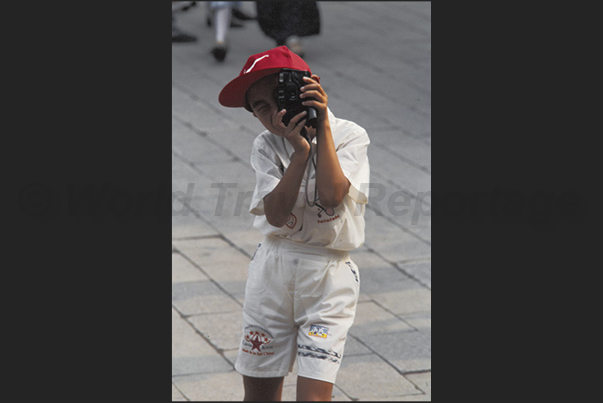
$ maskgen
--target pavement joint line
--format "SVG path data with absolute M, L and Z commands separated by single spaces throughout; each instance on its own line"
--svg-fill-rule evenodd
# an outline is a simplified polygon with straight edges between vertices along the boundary
M 213 230 L 218 234 L 222 233 L 213 223 L 197 212 L 190 204 L 185 201 L 187 200 L 182 200 L 182 204 L 198 218 L 206 224 Z M 193 164 L 186 159 L 179 155 L 172 154 L 182 162 L 189 166 L 196 172 L 204 176 L 204 173 L 200 170 Z
M 381 128 L 381 127 L 370 129 L 371 134 L 372 133 L 386 132 L 393 131 L 399 131 L 401 135 L 406 137 L 420 142 L 427 146 L 431 147 L 431 144 L 421 137 L 417 135 L 409 134 L 407 132 L 404 128 L 399 125 L 390 122 L 390 126 Z M 378 140 L 376 144 L 379 144 Z
M 180 91 L 199 104 L 207 107 L 223 118 L 236 125 L 241 124 L 237 120 L 233 119 L 229 114 L 227 114 L 221 109 L 215 106 L 213 103 L 205 101 L 204 99 L 200 98 L 194 93 L 187 88 L 181 85 L 174 81 L 172 81 L 172 86 Z
M 407 325 L 415 331 L 419 331 L 420 330 L 407 321 L 400 316 L 381 304 L 377 301 L 374 298 L 370 297 L 370 301 L 362 301 L 365 302 L 372 302 L 379 307 L 393 316 Z
M 355 398 L 351 396 L 342 389 L 343 388 L 336 384 L 335 382 L 334 387 L 335 387 L 343 394 L 348 398 L 353 401 L 356 401 L 360 399 L 356 398 Z
M 399 266 L 397 262 L 393 262 L 387 259 L 379 253 L 369 245 L 365 244 L 364 246 L 369 254 L 371 253 L 375 255 L 380 259 L 394 268 L 403 274 L 414 280 L 430 291 L 431 291 L 431 287 L 429 287 L 424 283 L 415 277 L 410 275 L 403 269 Z M 418 261 L 418 260 L 431 262 L 431 258 L 416 258 L 414 259 L 410 259 L 407 261 Z
M 227 310 L 226 311 L 222 311 L 208 312 L 185 315 L 183 313 L 182 317 L 185 319 L 191 318 L 208 316 L 222 314 L 227 314 L 238 313 L 241 311 L 237 311 Z
M 225 356 L 224 354 L 224 350 L 220 349 L 216 346 L 202 333 L 189 321 L 188 321 L 186 317 L 184 317 L 182 313 L 172 304 L 173 309 L 177 311 L 180 316 L 192 329 L 197 334 L 217 352 L 229 365 L 234 371 L 234 367 L 230 362 Z
M 219 348 L 210 341 L 208 337 L 207 337 L 202 333 L 190 322 L 184 318 L 185 321 L 194 331 L 196 333 L 212 347 L 228 364 L 234 371 L 234 367 L 232 363 L 226 358 L 224 354 L 224 350 L 223 350 Z
M 208 132 L 202 131 L 197 128 L 190 122 L 183 119 L 178 116 L 173 116 L 174 118 L 190 130 L 194 132 L 202 137 L 214 145 L 218 147 L 227 153 L 234 161 L 238 161 L 242 163 L 251 168 L 251 164 L 243 160 L 237 155 L 228 148 L 224 146 L 206 134 Z M 189 164 L 193 164 L 189 162 Z
M 364 342 L 358 337 L 350 333 L 348 333 L 350 337 L 354 338 L 354 339 L 374 353 L 374 354 L 385 362 L 397 372 L 401 375 L 404 375 L 404 371 L 399 370 L 396 366 L 376 351 L 370 346 Z M 407 371 L 405 372 L 409 372 L 411 371 Z
M 378 216 L 382 217 L 387 221 L 401 229 L 418 240 L 422 242 L 431 247 L 431 242 L 427 240 L 416 234 L 412 231 L 396 221 L 384 214 L 379 215 L 378 213 Z M 378 211 L 374 208 L 369 205 L 371 204 L 367 204 L 367 208 L 373 210 L 373 211 L 382 213 L 380 210 Z
M 420 257 L 418 258 L 413 258 L 400 261 L 398 261 L 395 263 L 396 265 L 403 264 L 422 263 L 427 262 L 431 262 L 431 257 Z
M 199 69 L 196 65 L 192 65 L 183 60 L 180 57 L 176 56 L 174 57 L 180 64 L 180 65 L 200 74 L 202 77 L 210 81 L 219 86 L 223 86 L 225 83 L 215 78 L 211 75 L 209 75 L 204 71 L 206 70 Z
M 336 92 L 334 92 L 334 96 L 341 99 L 346 99 L 346 102 L 351 105 L 365 113 L 370 115 L 379 117 L 379 119 L 383 120 L 385 124 L 391 127 L 395 130 L 399 130 L 402 134 L 408 137 L 421 142 L 426 145 L 431 146 L 424 138 L 417 134 L 414 134 L 410 131 L 393 122 L 383 115 L 377 115 L 378 112 L 366 108 L 361 104 L 359 104 L 349 99 L 343 97 Z M 385 131 L 385 129 L 379 128 L 375 131 Z
M 386 258 L 384 256 L 369 245 L 367 243 L 366 247 L 373 253 L 379 257 L 383 260 L 391 265 L 399 271 L 417 282 L 422 285 L 426 288 L 431 291 L 431 288 L 424 284 L 421 280 L 409 273 L 405 270 L 399 266 L 398 266 L 396 262 L 393 262 Z
M 174 379 L 184 377 L 199 375 L 204 375 L 209 373 L 205 372 L 193 372 L 191 373 L 186 373 L 182 374 L 172 375 L 172 379 Z M 227 371 L 230 372 L 237 372 L 233 367 L 232 371 Z M 188 401 L 190 401 L 187 396 L 183 394 L 187 400 Z
M 427 168 L 413 161 L 393 150 L 389 147 L 376 141 L 371 143 L 379 148 L 380 148 L 389 153 L 411 165 L 420 170 L 430 175 L 431 175 L 431 171 Z
M 381 91 L 377 90 L 361 81 L 356 81 L 354 76 L 348 75 L 333 68 L 323 64 L 323 68 L 335 71 L 339 77 L 348 80 L 362 88 L 400 106 L 405 107 L 414 112 L 415 112 L 425 118 L 430 118 L 431 115 L 404 101 L 402 101 Z M 348 103 L 366 113 L 369 113 L 373 115 L 377 115 L 388 123 L 393 124 L 389 119 L 379 114 L 379 109 L 375 110 L 371 110 L 364 108 L 363 104 L 358 104 L 350 99 L 339 96 L 339 98 L 346 99 Z M 359 64 L 364 64 L 359 60 L 355 60 L 353 61 Z M 338 95 L 337 90 L 329 90 L 335 94 Z M 320 65 L 320 62 L 315 61 L 313 64 Z M 337 51 L 333 52 L 337 54 Z
M 347 74 L 325 64 L 320 61 L 314 61 L 313 64 L 323 65 L 326 69 L 332 70 L 339 77 L 343 78 L 363 87 L 371 92 L 387 99 L 399 105 L 404 106 L 420 114 L 424 117 L 431 117 L 427 114 L 413 105 L 380 91 L 368 85 L 361 81 L 356 81 L 355 76 Z M 399 79 L 399 77 L 385 73 L 380 73 L 381 68 L 375 66 L 369 62 L 359 59 L 354 58 L 353 60 L 349 58 L 349 54 L 341 51 L 334 47 L 331 47 L 331 53 L 336 54 L 353 62 L 393 79 Z M 427 96 L 431 95 L 429 91 L 425 89 L 419 89 L 420 92 Z M 399 61 L 404 64 L 409 65 L 406 61 Z M 414 69 L 418 69 L 414 66 L 410 66 Z
M 189 210 L 196 216 L 211 227 L 216 233 L 215 237 L 219 238 L 223 240 L 231 246 L 240 252 L 245 256 L 251 260 L 251 255 L 243 249 L 238 246 L 227 237 L 216 227 L 213 224 L 200 214 L 195 211 L 190 204 L 183 200 L 183 205 Z
M 218 239 L 221 237 L 218 235 L 203 235 L 199 236 L 181 237 L 172 237 L 172 241 L 179 241 L 194 240 L 213 239 Z
M 199 269 L 209 280 L 212 283 L 235 302 L 235 303 L 241 307 L 243 306 L 238 300 L 225 289 L 220 285 L 220 283 L 207 273 L 195 262 L 191 259 L 185 254 L 181 252 L 180 253 L 183 258 L 184 258 L 195 267 Z M 204 282 L 208 282 L 206 281 L 201 281 Z M 182 314 L 180 315 L 184 317 Z
M 186 400 L 187 401 L 191 401 L 188 398 L 180 388 L 172 381 L 172 385 Z M 175 376 L 172 376 L 172 380 L 174 377 Z
M 390 179 L 387 178 L 381 174 L 374 170 L 372 170 L 371 175 L 375 175 L 376 177 L 399 190 L 403 191 L 405 193 L 416 201 L 419 201 L 417 195 L 416 195 L 411 191 L 402 186 L 395 182 Z M 421 201 L 427 205 L 431 206 L 431 203 L 427 202 L 424 200 Z

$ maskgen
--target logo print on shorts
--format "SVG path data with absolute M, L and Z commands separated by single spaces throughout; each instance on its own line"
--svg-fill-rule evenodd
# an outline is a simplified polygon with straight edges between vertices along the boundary
M 310 330 L 308 334 L 310 336 L 325 338 L 327 338 L 328 334 L 328 328 L 323 326 L 315 325 L 311 325 Z
M 252 325 L 245 328 L 245 332 L 243 338 L 243 346 L 242 350 L 253 355 L 273 355 L 273 352 L 266 352 L 265 350 L 273 347 L 266 347 L 273 339 L 272 335 L 266 330 L 258 326 Z M 256 350 L 257 352 L 253 351 Z

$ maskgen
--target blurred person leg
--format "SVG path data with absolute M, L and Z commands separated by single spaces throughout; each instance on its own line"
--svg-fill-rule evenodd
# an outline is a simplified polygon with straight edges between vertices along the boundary
M 209 28 L 213 26 L 215 17 L 213 8 L 215 8 L 218 3 L 231 3 L 232 14 L 230 22 L 230 28 L 240 28 L 244 27 L 243 21 L 248 20 L 253 20 L 256 18 L 249 15 L 242 11 L 242 1 L 226 2 L 216 2 L 206 1 L 206 24 Z
M 215 38 L 214 45 L 211 51 L 212 54 L 217 61 L 222 62 L 225 58 L 228 50 L 227 37 L 230 25 L 232 14 L 232 6 L 231 2 L 210 2 L 210 6 L 212 7 L 215 32 Z

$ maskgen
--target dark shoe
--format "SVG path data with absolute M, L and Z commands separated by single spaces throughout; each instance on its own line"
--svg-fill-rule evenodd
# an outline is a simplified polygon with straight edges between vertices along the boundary
M 194 36 L 183 32 L 178 30 L 178 29 L 173 28 L 172 31 L 172 42 L 183 43 L 192 42 L 196 42 L 198 38 Z
M 233 8 L 232 11 L 232 15 L 238 19 L 243 21 L 250 20 L 256 20 L 256 17 L 252 16 L 251 16 L 236 8 Z
M 225 58 L 227 53 L 227 47 L 223 44 L 217 44 L 212 48 L 211 52 L 214 57 L 218 62 L 222 62 Z

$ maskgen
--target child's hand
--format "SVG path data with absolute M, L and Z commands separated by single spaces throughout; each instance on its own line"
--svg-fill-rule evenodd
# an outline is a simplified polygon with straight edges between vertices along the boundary
M 305 119 L 307 112 L 304 111 L 296 115 L 290 120 L 288 125 L 286 127 L 282 121 L 282 119 L 287 111 L 284 109 L 278 113 L 276 117 L 279 122 L 280 120 L 280 128 L 284 130 L 283 135 L 290 143 L 293 147 L 295 152 L 305 158 L 309 155 L 310 150 L 310 146 L 306 140 L 301 134 L 301 131 L 305 125 L 306 119 Z
M 303 78 L 306 83 L 301 89 L 302 93 L 299 98 L 313 98 L 313 100 L 307 100 L 302 102 L 303 105 L 315 108 L 317 112 L 317 116 L 318 124 L 327 121 L 327 114 L 328 96 L 318 81 L 319 77 L 313 74 L 312 78 L 304 77 Z

